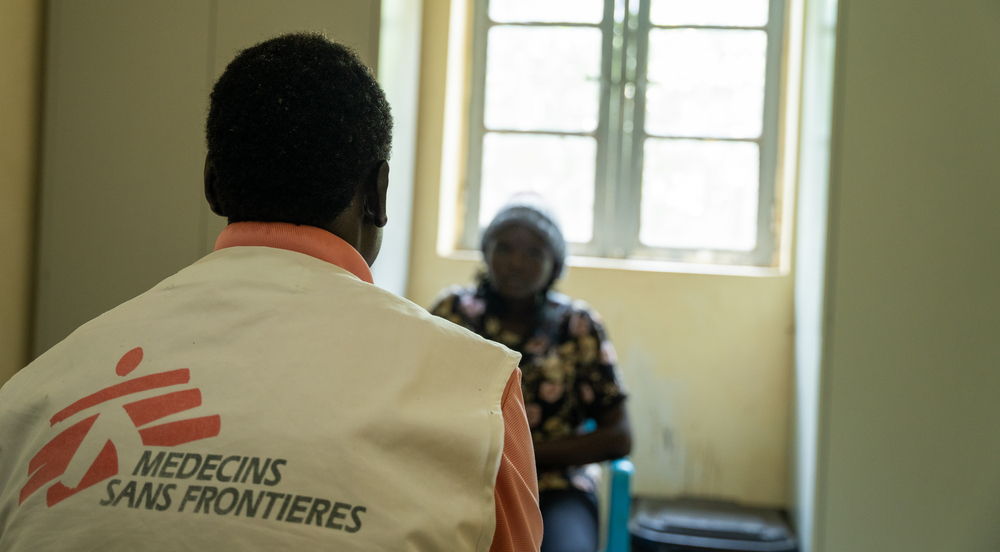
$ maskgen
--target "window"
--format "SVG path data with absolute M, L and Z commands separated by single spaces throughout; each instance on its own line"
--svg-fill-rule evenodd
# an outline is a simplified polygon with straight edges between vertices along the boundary
M 776 182 L 778 107 L 783 16 L 781 0 L 475 0 L 469 136 L 462 244 L 474 249 L 479 232 L 508 197 L 519 191 L 535 191 L 549 198 L 576 253 L 593 256 L 768 266 L 776 264 L 777 238 Z

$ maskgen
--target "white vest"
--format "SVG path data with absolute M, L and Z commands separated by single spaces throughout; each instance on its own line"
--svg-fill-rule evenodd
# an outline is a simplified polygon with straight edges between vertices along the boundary
M 84 325 L 15 376 L 0 391 L 0 549 L 6 552 L 78 550 L 205 550 L 488 551 L 495 527 L 494 486 L 503 446 L 502 392 L 518 361 L 517 355 L 426 313 L 422 308 L 362 281 L 341 268 L 302 254 L 265 247 L 238 247 L 216 251 L 147 292 Z

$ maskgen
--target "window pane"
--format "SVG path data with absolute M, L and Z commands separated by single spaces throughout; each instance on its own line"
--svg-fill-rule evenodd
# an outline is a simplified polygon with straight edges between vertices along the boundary
M 480 226 L 484 228 L 511 196 L 519 192 L 530 191 L 540 194 L 548 201 L 559 218 L 567 241 L 588 243 L 592 235 L 596 141 L 587 137 L 488 133 L 484 138 L 479 219 Z
M 729 250 L 749 251 L 755 248 L 758 204 L 758 148 L 755 143 L 687 140 L 664 140 L 648 139 L 645 145 L 641 213 L 640 242 L 650 246 L 690 249 L 711 248 Z
M 655 30 L 650 33 L 649 47 L 648 80 L 645 130 L 652 135 L 740 138 L 756 138 L 761 134 L 765 80 L 767 34 L 762 31 L 681 29 L 677 30 Z
M 730 26 L 765 26 L 768 20 L 768 0 L 652 0 L 650 18 L 654 25 L 707 25 Z
M 592 131 L 597 126 L 600 84 L 601 31 L 590 28 L 497 26 L 491 29 L 488 36 L 485 106 L 485 124 L 488 129 L 543 130 L 582 132 Z
M 489 0 L 489 16 L 491 20 L 498 22 L 554 22 L 587 23 L 599 24 L 602 20 L 604 5 L 603 0 Z

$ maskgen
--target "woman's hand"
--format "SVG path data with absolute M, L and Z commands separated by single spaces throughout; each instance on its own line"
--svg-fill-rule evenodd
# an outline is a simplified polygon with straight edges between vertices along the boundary
M 568 466 L 575 466 L 623 457 L 631 452 L 631 431 L 623 401 L 603 413 L 597 420 L 597 429 L 590 433 L 551 441 L 534 443 L 536 464 L 539 471 L 551 470 Z

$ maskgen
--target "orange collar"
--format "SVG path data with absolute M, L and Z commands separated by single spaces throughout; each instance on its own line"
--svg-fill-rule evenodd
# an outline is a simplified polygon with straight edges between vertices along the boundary
M 328 231 L 311 226 L 277 222 L 240 222 L 230 224 L 221 232 L 216 241 L 214 250 L 243 246 L 259 246 L 276 248 L 299 252 L 330 263 L 349 271 L 365 282 L 374 283 L 370 268 L 358 251 L 341 238 Z

